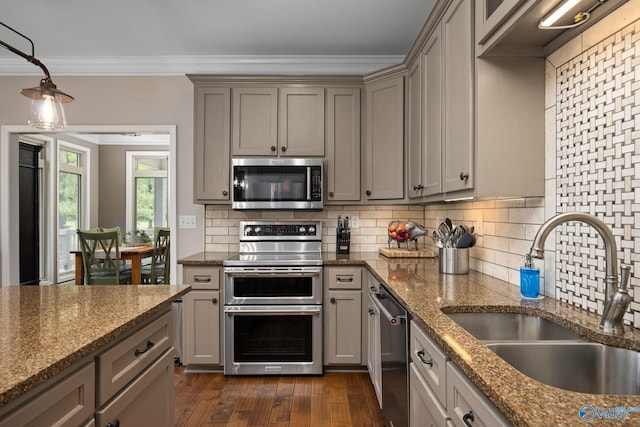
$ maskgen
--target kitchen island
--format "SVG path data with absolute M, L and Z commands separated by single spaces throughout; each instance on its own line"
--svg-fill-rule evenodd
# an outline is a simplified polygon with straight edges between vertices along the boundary
M 565 426 L 580 424 L 579 409 L 586 405 L 596 408 L 640 407 L 640 396 L 609 396 L 572 392 L 545 385 L 524 375 L 507 363 L 447 316 L 444 312 L 485 311 L 528 313 L 547 318 L 580 334 L 593 341 L 640 351 L 640 332 L 630 327 L 623 336 L 604 334 L 599 331 L 600 316 L 550 298 L 534 301 L 521 299 L 518 287 L 490 276 L 473 271 L 464 275 L 447 275 L 438 273 L 438 259 L 410 259 L 386 258 L 376 253 L 352 253 L 348 255 L 324 253 L 323 266 L 363 266 L 403 304 L 415 322 L 446 352 L 448 357 L 462 370 L 475 385 L 510 422 L 519 426 Z M 179 260 L 179 264 L 221 266 L 226 253 L 201 253 Z M 640 417 L 637 413 L 631 413 L 627 420 L 637 424 Z
M 7 421 L 14 412 L 47 392 L 53 382 L 67 379 L 82 367 L 81 381 L 94 375 L 93 365 L 102 370 L 109 364 L 103 355 L 110 356 L 122 344 L 140 345 L 135 340 L 137 332 L 147 333 L 146 328 L 153 339 L 143 338 L 149 347 L 138 360 L 148 359 L 137 368 L 134 361 L 126 360 L 127 368 L 134 374 L 140 373 L 160 357 L 160 353 L 167 354 L 173 345 L 172 336 L 171 303 L 190 290 L 190 286 L 165 285 L 151 286 L 93 286 L 54 285 L 50 286 L 8 286 L 0 289 L 0 425 Z M 96 407 L 116 393 L 100 390 L 109 388 L 98 379 L 103 372 L 96 372 Z M 87 402 L 92 415 L 94 406 L 92 401 Z M 152 331 L 151 327 L 156 324 L 161 325 Z M 89 378 L 88 383 L 93 384 L 93 378 Z M 93 390 L 86 397 L 94 396 Z

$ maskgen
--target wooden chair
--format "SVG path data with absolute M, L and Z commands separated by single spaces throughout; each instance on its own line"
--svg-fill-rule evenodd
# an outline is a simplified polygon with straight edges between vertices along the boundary
M 117 230 L 109 231 L 99 231 L 77 230 L 82 253 L 84 272 L 84 281 L 85 285 L 103 284 L 116 284 L 131 283 L 131 271 L 127 266 L 120 258 L 119 244 L 120 242 L 120 234 Z
M 154 242 L 153 253 L 150 264 L 142 266 L 141 273 L 143 283 L 154 284 L 161 283 L 168 284 L 170 276 L 170 229 L 165 227 L 154 227 Z

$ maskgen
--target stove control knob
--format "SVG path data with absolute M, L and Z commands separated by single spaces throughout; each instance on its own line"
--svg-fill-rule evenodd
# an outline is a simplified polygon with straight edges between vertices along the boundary
M 261 231 L 262 231 L 260 227 L 258 226 L 257 225 L 254 229 L 254 235 L 260 235 Z
M 252 227 L 248 226 L 245 229 L 245 236 L 251 236 L 252 234 Z
M 314 235 L 316 230 L 314 226 L 310 226 L 308 230 L 309 234 Z
M 303 226 L 301 226 L 298 231 L 299 231 L 299 234 L 304 234 L 306 232 L 306 228 Z

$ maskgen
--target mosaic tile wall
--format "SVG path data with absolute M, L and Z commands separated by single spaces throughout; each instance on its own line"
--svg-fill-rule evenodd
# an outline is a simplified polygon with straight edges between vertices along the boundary
M 596 43 L 557 67 L 555 71 L 556 148 L 555 207 L 557 212 L 580 211 L 598 216 L 613 230 L 618 248 L 618 262 L 632 266 L 631 288 L 640 287 L 640 268 L 640 21 L 636 21 Z M 604 247 L 602 241 L 592 229 L 579 223 L 572 223 L 561 227 L 556 236 L 556 286 L 555 298 L 602 314 L 604 302 Z M 625 322 L 640 328 L 640 289 L 630 293 L 634 297 L 630 311 L 625 316 Z

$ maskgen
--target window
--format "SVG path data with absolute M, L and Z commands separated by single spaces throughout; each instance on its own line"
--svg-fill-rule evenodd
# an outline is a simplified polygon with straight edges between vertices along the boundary
M 60 147 L 58 157 L 59 170 L 58 175 L 58 276 L 73 273 L 75 266 L 74 255 L 69 252 L 78 248 L 76 229 L 83 228 L 82 213 L 82 195 L 83 177 L 85 173 L 83 162 L 83 154 L 65 147 Z
M 143 231 L 152 237 L 154 226 L 168 227 L 168 152 L 148 152 L 127 152 L 127 231 L 132 234 Z

